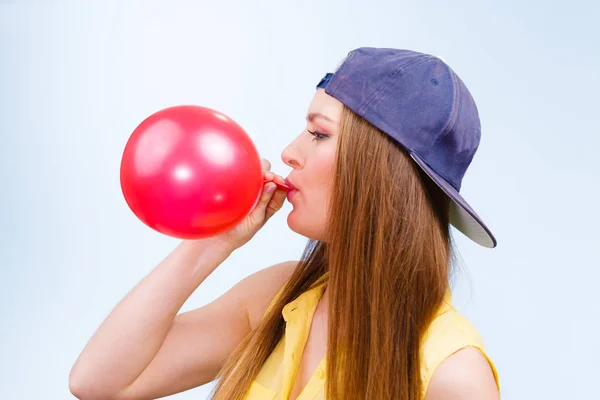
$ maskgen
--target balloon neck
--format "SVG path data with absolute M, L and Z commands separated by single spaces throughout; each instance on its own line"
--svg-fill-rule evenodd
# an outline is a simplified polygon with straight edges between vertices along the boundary
M 280 183 L 273 180 L 264 179 L 263 182 L 265 183 L 272 182 L 276 184 L 279 190 L 287 191 L 291 191 L 292 189 L 291 187 L 285 184 Z

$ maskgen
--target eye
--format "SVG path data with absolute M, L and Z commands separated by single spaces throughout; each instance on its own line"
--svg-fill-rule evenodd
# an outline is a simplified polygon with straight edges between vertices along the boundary
M 323 140 L 329 137 L 329 135 L 321 133 L 317 131 L 312 132 L 314 131 L 307 130 L 310 134 L 314 136 L 315 137 L 311 140 L 313 141 L 317 140 L 318 141 Z

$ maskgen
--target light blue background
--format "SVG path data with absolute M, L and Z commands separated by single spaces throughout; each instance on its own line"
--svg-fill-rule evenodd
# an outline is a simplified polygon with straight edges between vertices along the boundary
M 481 147 L 464 179 L 462 194 L 489 225 L 500 242 L 495 250 L 480 248 L 455 231 L 463 266 L 455 292 L 456 306 L 477 325 L 499 370 L 505 399 L 597 399 L 600 367 L 598 292 L 600 239 L 598 214 L 600 174 L 597 158 L 600 144 L 599 11 L 598 2 L 496 1 L 139 1 L 4 1 L 0 6 L 0 309 L 0 399 L 69 399 L 68 372 L 83 346 L 115 304 L 175 247 L 177 241 L 155 233 L 138 221 L 127 207 L 119 187 L 119 158 L 130 133 L 148 115 L 170 105 L 189 103 L 209 106 L 230 115 L 250 133 L 262 156 L 271 160 L 275 172 L 285 176 L 290 170 L 279 160 L 282 149 L 304 128 L 304 117 L 318 80 L 356 46 L 399 47 L 433 53 L 445 59 L 467 83 L 479 105 L 483 126 Z M 183 308 L 187 311 L 211 301 L 245 276 L 274 263 L 299 257 L 306 240 L 288 229 L 285 220 L 291 207 L 288 203 L 247 246 L 236 252 L 200 286 Z M 206 398 L 211 384 L 173 397 L 180 400 Z

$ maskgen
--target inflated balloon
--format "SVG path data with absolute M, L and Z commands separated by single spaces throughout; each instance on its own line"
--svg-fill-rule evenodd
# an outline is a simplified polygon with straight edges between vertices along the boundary
M 263 185 L 260 157 L 252 141 L 245 131 L 234 121 L 220 112 L 201 106 L 184 105 L 163 109 L 146 118 L 132 133 L 125 147 L 121 161 L 120 178 L 122 192 L 131 210 L 144 223 L 157 231 L 170 236 L 183 239 L 194 239 L 212 236 L 232 228 L 248 215 L 259 199 Z

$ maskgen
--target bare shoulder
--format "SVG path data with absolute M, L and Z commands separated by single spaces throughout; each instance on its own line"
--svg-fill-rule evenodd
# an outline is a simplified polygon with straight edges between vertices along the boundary
M 438 400 L 442 399 L 447 400 L 496 400 L 500 399 L 499 391 L 494 376 L 492 369 L 488 361 L 480 351 L 472 347 L 468 347 L 458 351 L 441 363 L 433 375 L 429 384 L 425 400 Z
M 288 280 L 291 276 L 299 262 L 297 261 L 288 261 L 276 264 L 258 271 L 245 278 L 238 283 L 245 305 L 251 329 L 254 329 L 260 322 L 273 298 Z

